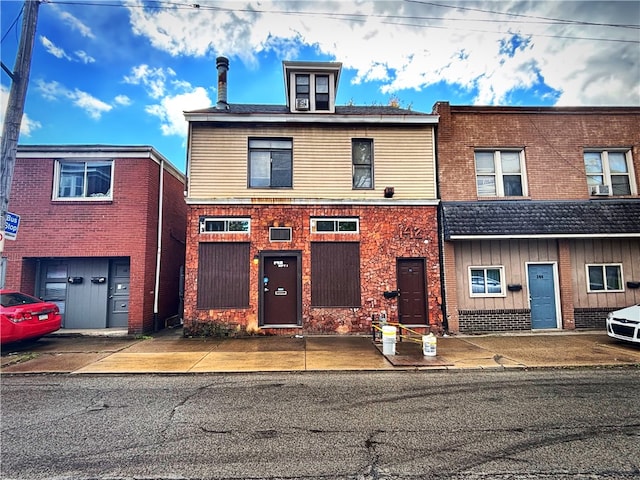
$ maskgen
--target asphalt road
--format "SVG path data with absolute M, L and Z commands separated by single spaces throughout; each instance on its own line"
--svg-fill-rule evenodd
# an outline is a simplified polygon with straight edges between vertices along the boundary
M 291 479 L 535 479 L 628 479 L 640 477 L 640 369 L 614 369 L 436 373 L 430 372 L 318 373 L 160 376 L 151 375 L 109 376 L 40 375 L 3 377 L 1 387 L 1 479 L 15 479 Z

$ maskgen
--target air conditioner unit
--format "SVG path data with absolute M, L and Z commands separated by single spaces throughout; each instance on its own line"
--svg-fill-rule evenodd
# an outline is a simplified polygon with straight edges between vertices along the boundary
M 610 189 L 609 185 L 604 185 L 601 184 L 597 185 L 591 186 L 591 195 L 600 196 L 608 196 L 610 191 Z
M 309 99 L 305 98 L 296 98 L 296 103 L 295 101 L 296 109 L 297 110 L 309 110 Z

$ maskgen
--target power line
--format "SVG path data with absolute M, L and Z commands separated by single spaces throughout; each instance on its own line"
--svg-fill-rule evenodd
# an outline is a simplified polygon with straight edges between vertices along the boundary
M 7 36 L 11 31 L 17 23 L 18 21 L 21 17 L 23 13 L 24 9 L 24 4 L 23 4 L 18 14 L 8 29 L 2 37 L 0 41 L 4 41 Z

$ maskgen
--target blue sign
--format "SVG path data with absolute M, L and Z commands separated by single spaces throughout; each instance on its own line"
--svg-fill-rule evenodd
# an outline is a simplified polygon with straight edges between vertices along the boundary
M 18 232 L 20 217 L 19 215 L 11 213 L 12 212 L 7 212 L 6 216 L 5 235 L 6 240 L 15 240 Z

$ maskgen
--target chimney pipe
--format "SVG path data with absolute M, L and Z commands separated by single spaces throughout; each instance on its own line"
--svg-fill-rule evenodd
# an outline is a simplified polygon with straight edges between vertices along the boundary
M 216 65 L 218 74 L 218 98 L 216 106 L 216 109 L 221 109 L 225 110 L 230 108 L 227 102 L 227 73 L 229 66 L 229 60 L 225 57 L 217 57 L 216 61 Z

